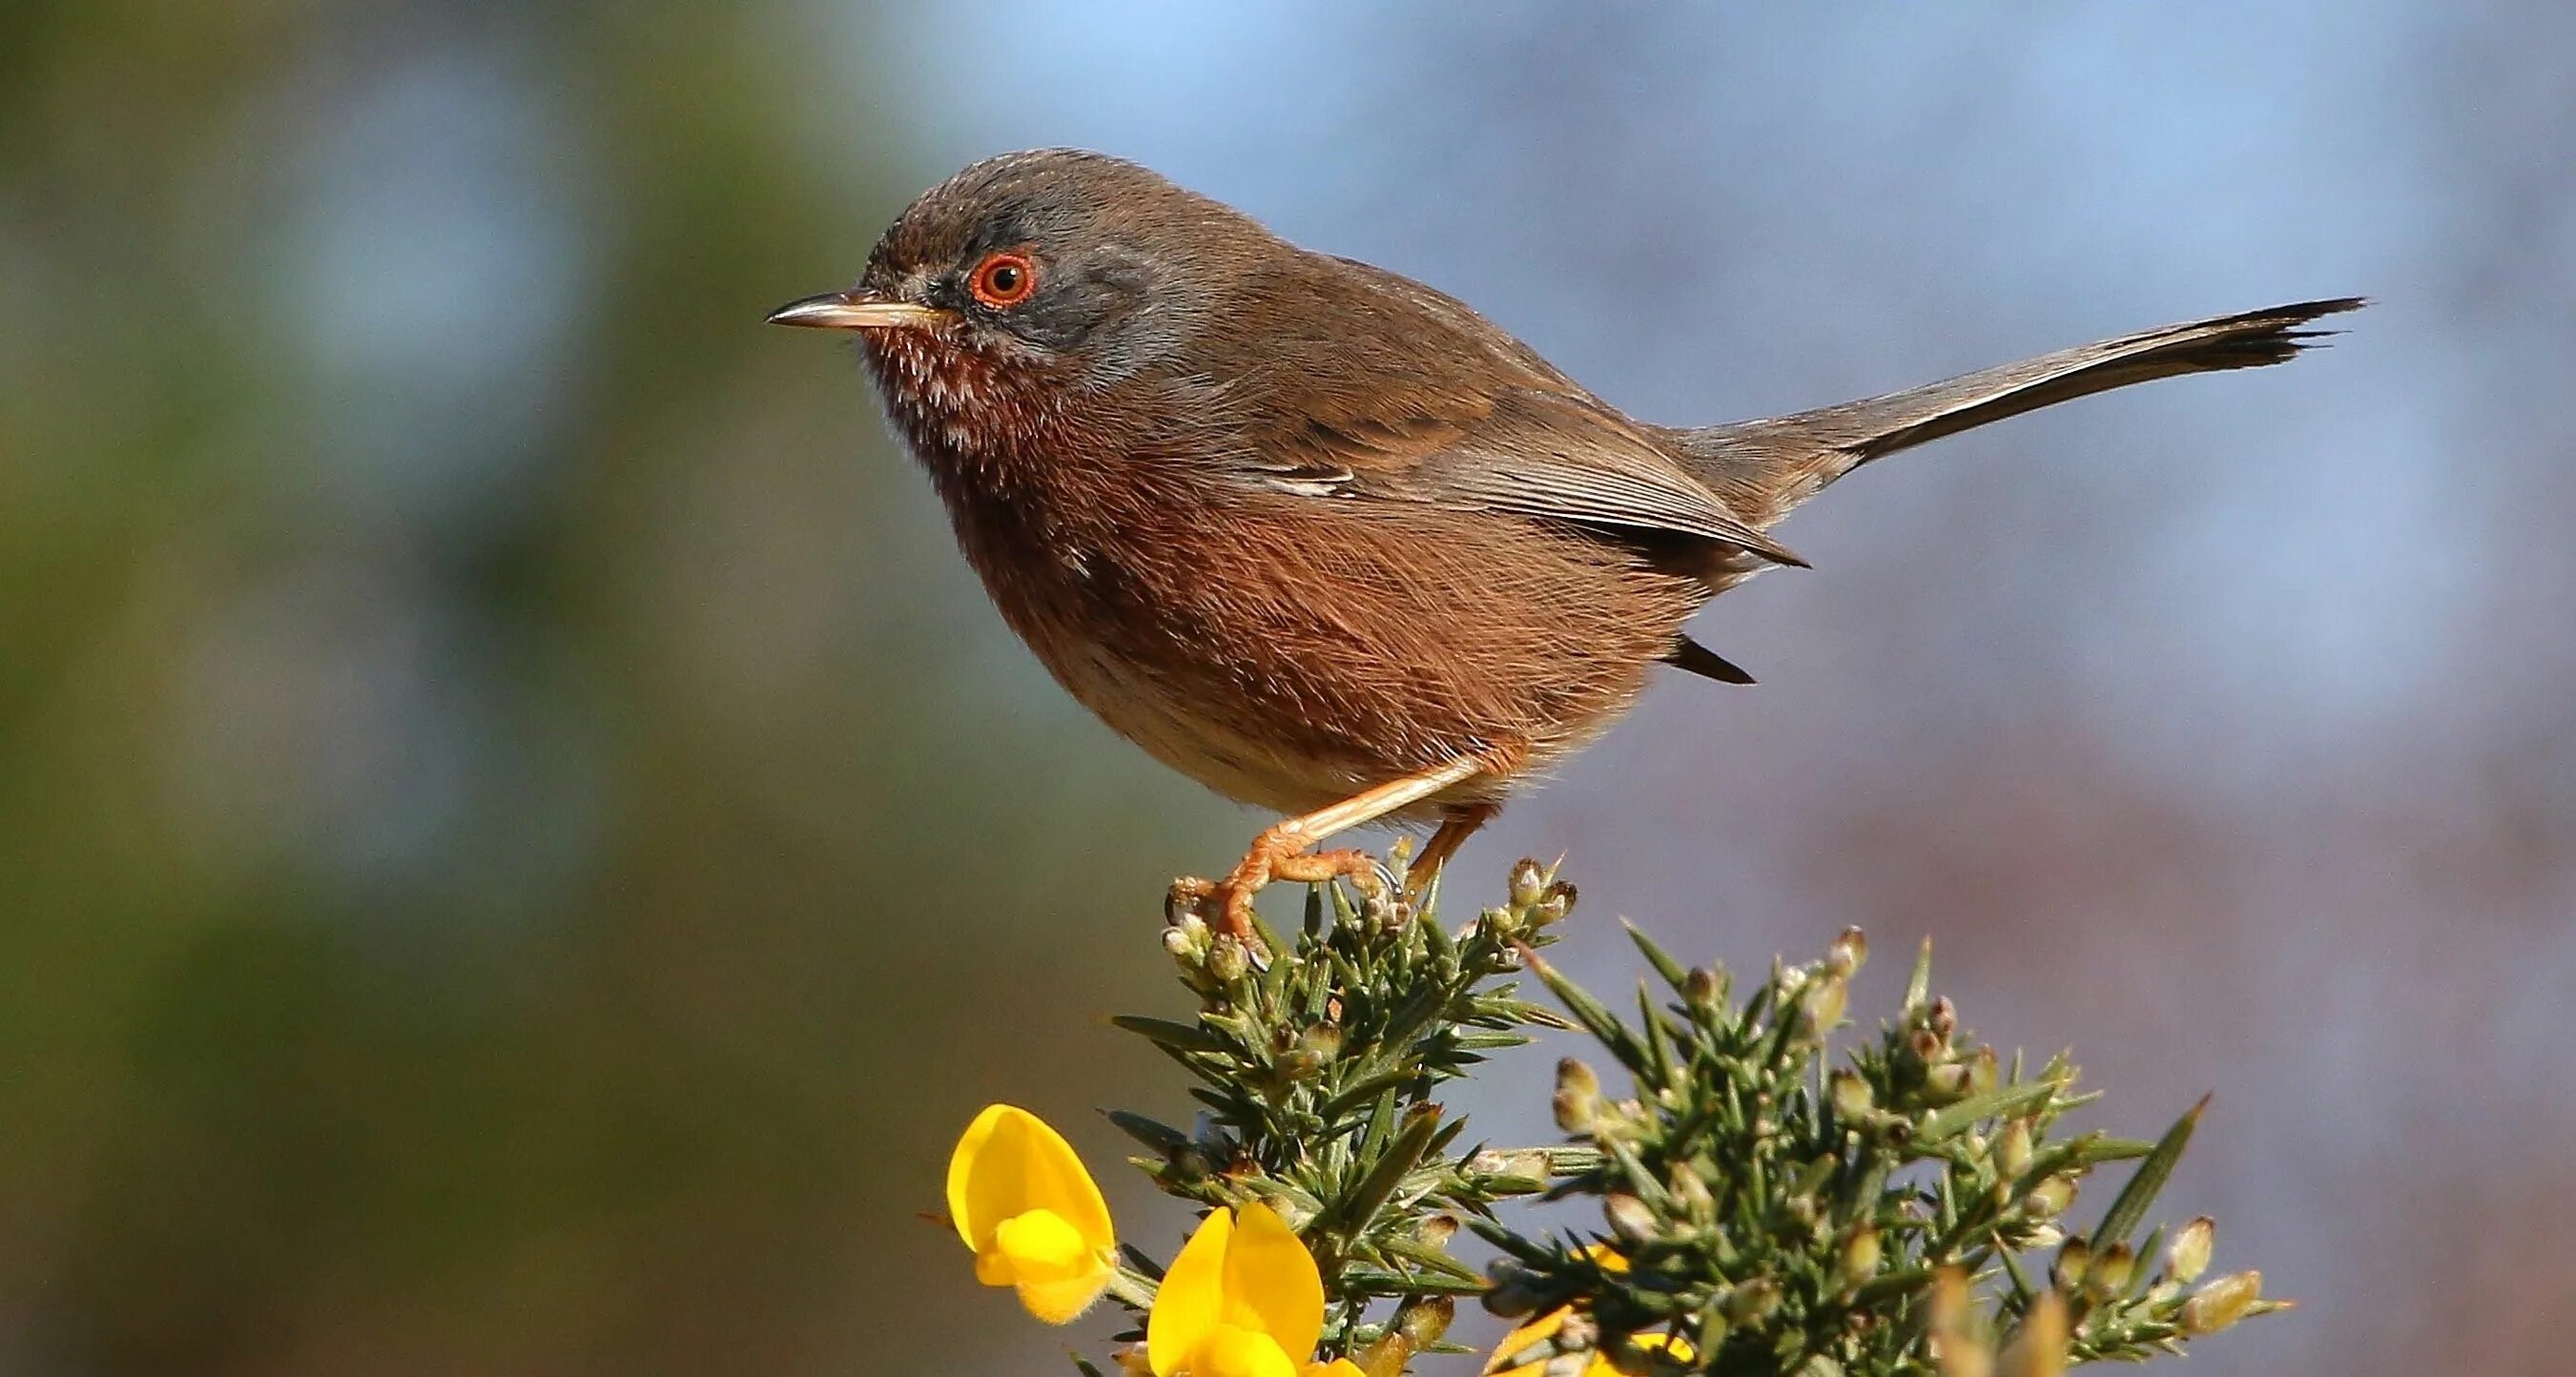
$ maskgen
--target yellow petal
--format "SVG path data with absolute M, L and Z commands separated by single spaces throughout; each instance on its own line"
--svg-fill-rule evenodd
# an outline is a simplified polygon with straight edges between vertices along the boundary
M 977 1279 L 991 1286 L 1015 1286 L 1026 1309 L 1049 1324 L 1067 1323 L 1088 1308 L 1104 1291 L 1114 1271 L 1114 1254 L 1091 1248 L 1074 1227 L 1052 1211 L 1041 1208 L 1001 1221 L 989 1246 L 976 1256 Z
M 1045 1323 L 1056 1325 L 1068 1323 L 1086 1311 L 1106 1289 L 1113 1269 L 1103 1266 L 1093 1273 L 1057 1280 L 1022 1280 L 1017 1287 L 1018 1298 L 1031 1315 Z
M 988 1251 L 1001 1222 L 1040 1208 L 1054 1213 L 1075 1230 L 1091 1251 L 1114 1251 L 1115 1240 L 1105 1201 L 1069 1144 L 1054 1129 L 1027 1111 L 996 1103 L 980 1113 L 962 1135 L 952 1156 L 947 1177 L 947 1198 L 952 1221 L 965 1245 L 980 1255 Z
M 1629 1269 L 1629 1263 L 1623 1256 L 1605 1244 L 1593 1244 L 1583 1250 L 1583 1255 L 1609 1274 L 1625 1274 Z
M 982 1256 L 1001 1220 L 1023 1211 L 1025 1206 L 999 1199 L 1005 1192 L 1006 1178 L 1018 1178 L 1017 1170 L 1004 1171 L 1005 1148 L 994 1141 L 1003 1134 L 1005 1124 L 1026 1113 L 1004 1104 L 987 1105 L 970 1123 L 952 1152 L 947 1175 L 946 1196 L 951 1222 L 968 1248 Z
M 1147 1333 L 1148 1362 L 1155 1377 L 1176 1377 L 1192 1354 L 1216 1328 L 1223 1313 L 1225 1258 L 1235 1226 L 1231 1211 L 1220 1207 L 1205 1218 L 1167 1269 L 1148 1318 Z
M 1543 1347 L 1562 1327 L 1571 1312 L 1571 1307 L 1561 1306 L 1514 1329 L 1500 1341 L 1485 1369 L 1489 1377 L 1518 1377 L 1522 1374 L 1535 1374 L 1552 1354 Z M 1541 1349 L 1530 1362 L 1514 1362 L 1532 1348 Z
M 1654 1332 L 1634 1335 L 1631 1339 L 1633 1346 L 1643 1354 L 1668 1350 L 1675 1361 L 1686 1365 L 1694 1360 L 1694 1348 L 1688 1341 L 1666 1333 Z M 1585 1367 L 1583 1377 L 1623 1377 L 1618 1368 L 1606 1357 L 1596 1352 Z
M 1101 1261 L 1072 1226 L 1051 1210 L 1039 1209 L 1004 1220 L 995 1233 L 993 1250 L 1006 1260 L 1014 1280 L 1061 1280 L 1103 1270 Z
M 1634 1335 L 1631 1341 L 1635 1347 L 1644 1352 L 1668 1351 L 1675 1361 L 1686 1365 L 1695 1360 L 1695 1347 L 1686 1339 L 1663 1331 Z
M 1317 1264 L 1301 1240 L 1268 1205 L 1256 1202 L 1238 1211 L 1234 1234 L 1224 1257 L 1224 1320 L 1269 1335 L 1287 1355 L 1301 1364 L 1310 1358 L 1323 1329 L 1325 1296 Z
M 1191 1355 L 1186 1370 L 1188 1377 L 1298 1377 L 1298 1368 L 1269 1334 L 1220 1322 Z

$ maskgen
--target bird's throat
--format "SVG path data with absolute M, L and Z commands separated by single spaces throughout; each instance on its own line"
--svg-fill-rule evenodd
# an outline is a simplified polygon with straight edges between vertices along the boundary
M 925 464 L 971 472 L 989 465 L 996 456 L 1025 449 L 1057 418 L 1059 390 L 1043 363 L 912 331 L 890 331 L 868 337 L 862 342 L 881 397 L 891 418 Z

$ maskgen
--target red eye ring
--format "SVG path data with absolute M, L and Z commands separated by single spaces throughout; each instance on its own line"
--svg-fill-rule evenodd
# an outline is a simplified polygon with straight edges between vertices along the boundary
M 1036 286 L 1037 270 L 1035 264 L 1023 254 L 1006 251 L 991 254 L 976 268 L 970 280 L 969 289 L 974 298 L 985 307 L 1000 309 L 1015 305 L 1032 294 Z

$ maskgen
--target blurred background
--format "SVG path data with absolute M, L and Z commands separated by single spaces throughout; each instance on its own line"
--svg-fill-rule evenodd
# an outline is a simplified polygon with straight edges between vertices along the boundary
M 1108 1325 L 1041 1333 L 929 1223 L 951 1135 L 987 1099 L 1011 1097 L 1061 1123 L 1106 1175 L 1122 1146 L 1093 1105 L 1187 1115 L 1176 1076 L 1103 1014 L 1183 1008 L 1155 942 L 1163 883 L 1226 863 L 1261 820 L 1157 768 L 1069 703 L 993 616 L 839 342 L 759 325 L 773 304 L 853 279 L 878 231 L 918 190 L 992 151 L 1071 143 L 1132 155 L 1313 245 L 1387 264 L 1470 300 L 1617 403 L 1658 422 L 1713 421 L 1837 401 L 2154 323 L 2350 291 L 2379 299 L 2333 348 L 2287 369 L 2176 381 L 2052 411 L 1873 467 L 1785 530 L 1814 564 L 1729 595 L 1696 628 L 1763 686 L 1662 682 L 1630 723 L 1467 848 L 1451 893 L 1481 901 L 1517 855 L 1565 853 L 1586 897 L 1567 961 L 1604 984 L 1633 964 L 1611 918 L 1634 914 L 1691 956 L 1754 965 L 1861 923 L 1881 949 L 1856 1008 L 1891 1005 L 1911 943 L 1937 936 L 1940 984 L 1999 1045 L 2076 1046 L 2113 1129 L 2150 1134 L 2205 1090 L 2217 1099 L 2165 1212 L 2220 1216 L 2220 1258 L 2307 1307 L 2207 1344 L 2197 1371 L 2562 1372 L 2576 1319 L 2576 659 L 2576 16 L 2543 3 L 1806 7 L 918 6 L 779 0 L 725 6 L 21 0 L 0 10 L 0 1374 L 1047 1372 Z M 1539 1133 L 1551 1050 L 1533 1050 L 1471 1103 L 1497 1139 Z M 1113 1178 L 1127 1233 L 1167 1250 L 1180 1209 Z

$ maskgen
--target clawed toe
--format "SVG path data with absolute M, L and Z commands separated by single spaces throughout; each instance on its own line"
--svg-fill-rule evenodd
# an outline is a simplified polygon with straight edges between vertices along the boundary
M 1271 828 L 1258 836 L 1241 861 L 1221 880 L 1189 878 L 1174 881 L 1167 903 L 1168 914 L 1195 913 L 1218 932 L 1248 942 L 1255 941 L 1253 896 L 1273 882 L 1318 883 L 1351 878 L 1365 890 L 1375 887 L 1378 872 L 1376 858 L 1356 849 L 1311 851 L 1312 840 L 1292 828 Z
M 1502 773 L 1518 759 L 1516 746 L 1511 757 L 1501 762 L 1469 754 L 1377 786 L 1334 805 L 1278 823 L 1257 835 L 1239 864 L 1221 880 L 1187 879 L 1174 882 L 1167 904 L 1168 915 L 1195 914 L 1221 934 L 1257 944 L 1252 897 L 1274 880 L 1315 883 L 1348 878 L 1370 896 L 1379 892 L 1377 859 L 1357 849 L 1312 850 L 1321 840 L 1418 803 L 1482 772 Z M 1452 849 L 1495 811 L 1492 805 L 1453 806 L 1416 868 L 1427 879 Z

